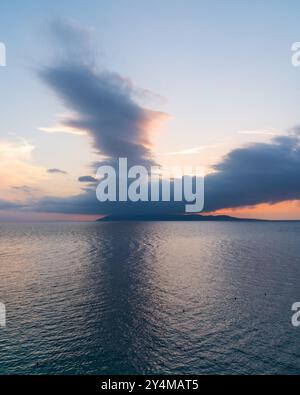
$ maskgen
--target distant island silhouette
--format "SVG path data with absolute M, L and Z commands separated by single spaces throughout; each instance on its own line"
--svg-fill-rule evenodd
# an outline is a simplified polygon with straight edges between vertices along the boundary
M 210 215 L 180 214 L 170 215 L 172 214 L 160 214 L 158 215 L 109 215 L 102 218 L 97 219 L 96 222 L 104 222 L 127 221 L 198 221 L 224 221 L 229 222 L 227 221 L 242 222 L 257 222 L 266 221 L 268 220 L 240 218 L 224 215 Z

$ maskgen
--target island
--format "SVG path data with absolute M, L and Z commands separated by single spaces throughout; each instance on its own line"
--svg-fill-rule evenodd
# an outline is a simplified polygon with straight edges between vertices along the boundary
M 102 222 L 137 221 L 198 221 L 222 221 L 247 222 L 262 222 L 268 220 L 241 218 L 224 215 L 211 215 L 189 214 L 162 214 L 156 215 L 108 215 L 102 218 L 97 219 L 96 222 Z

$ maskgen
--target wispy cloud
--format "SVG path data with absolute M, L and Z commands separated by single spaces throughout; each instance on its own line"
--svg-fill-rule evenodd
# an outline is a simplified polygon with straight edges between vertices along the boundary
M 10 199 L 14 200 L 16 198 L 15 193 L 16 191 L 15 186 L 26 186 L 34 188 L 48 178 L 43 167 L 35 165 L 32 156 L 35 146 L 22 137 L 16 137 L 9 140 L 0 140 L 0 177 L 1 181 L 0 188 L 1 198 L 9 200 Z
M 194 155 L 200 153 L 205 150 L 209 149 L 213 149 L 218 147 L 221 146 L 216 144 L 214 145 L 206 145 L 198 146 L 187 149 L 185 149 L 180 151 L 168 152 L 164 154 L 166 155 Z
M 0 154 L 2 158 L 17 157 L 21 159 L 27 160 L 31 158 L 31 155 L 35 147 L 31 144 L 25 139 L 20 137 L 18 137 L 12 141 L 0 141 Z
M 56 125 L 58 126 L 50 127 L 39 127 L 38 130 L 39 130 L 46 133 L 62 133 L 76 135 L 83 136 L 87 135 L 87 132 L 69 127 L 64 125 Z
M 11 188 L 17 191 L 23 192 L 27 194 L 28 194 L 32 195 L 30 194 L 37 192 L 38 190 L 38 188 L 29 186 L 28 185 L 24 185 L 20 186 L 14 186 Z
M 256 130 L 241 130 L 237 132 L 238 134 L 247 135 L 255 135 L 272 136 L 276 136 L 281 135 L 281 132 L 277 131 L 270 130 L 264 129 L 258 129 Z
M 1 200 L 0 198 L 0 210 L 1 210 L 19 209 L 25 207 L 25 205 L 20 203 L 10 202 L 12 201 Z

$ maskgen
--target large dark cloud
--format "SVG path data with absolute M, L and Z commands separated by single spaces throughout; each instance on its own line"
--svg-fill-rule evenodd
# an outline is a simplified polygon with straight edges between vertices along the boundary
M 93 138 L 95 148 L 110 161 L 122 156 L 127 157 L 131 163 L 145 164 L 153 162 L 150 146 L 149 132 L 153 123 L 163 117 L 163 113 L 144 108 L 135 99 L 136 92 L 131 82 L 119 74 L 96 67 L 94 59 L 86 42 L 86 35 L 80 30 L 72 25 L 56 22 L 55 27 L 55 33 L 66 52 L 70 56 L 64 56 L 55 64 L 40 71 L 40 75 L 50 88 L 56 92 L 63 101 L 66 107 L 76 115 L 62 121 L 66 126 L 81 130 L 87 131 Z M 70 38 L 77 38 L 77 46 Z M 77 56 L 73 56 L 75 46 L 77 50 Z
M 250 206 L 262 203 L 277 203 L 283 201 L 300 199 L 300 139 L 297 131 L 289 135 L 274 138 L 270 143 L 259 143 L 233 150 L 219 163 L 215 167 L 216 172 L 207 176 L 205 186 L 205 209 L 209 211 L 225 208 L 231 208 L 245 206 Z

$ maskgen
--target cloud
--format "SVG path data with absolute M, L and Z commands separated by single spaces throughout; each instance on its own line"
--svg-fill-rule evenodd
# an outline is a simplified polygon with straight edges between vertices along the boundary
M 24 205 L 20 203 L 16 203 L 4 200 L 0 200 L 0 210 L 5 210 L 16 209 L 24 207 Z
M 70 134 L 74 135 L 85 136 L 87 133 L 85 131 L 81 131 L 64 125 L 56 125 L 58 126 L 50 127 L 40 127 L 37 129 L 46 133 L 52 134 L 53 133 L 59 133 Z
M 97 200 L 95 190 L 93 189 L 87 189 L 85 192 L 75 196 L 66 198 L 50 197 L 45 197 L 41 199 L 35 207 L 35 211 L 44 212 L 50 212 L 72 214 L 95 214 L 97 215 L 114 213 L 119 215 L 142 214 L 156 214 L 177 213 L 184 212 L 184 203 L 178 202 L 129 202 L 131 201 L 123 202 L 109 202 L 101 203 Z
M 17 157 L 23 160 L 30 160 L 31 158 L 32 153 L 35 147 L 22 137 L 18 137 L 13 141 L 0 141 L 0 150 L 1 158 L 5 157 L 6 158 L 13 158 Z
M 97 179 L 91 176 L 82 176 L 78 178 L 78 181 L 81 182 L 88 183 L 86 182 L 90 183 L 94 183 L 97 182 Z
M 255 130 L 242 130 L 237 132 L 238 134 L 249 135 L 255 135 L 272 136 L 276 136 L 280 135 L 280 132 L 276 131 L 262 129 L 259 129 Z
M 192 155 L 197 154 L 203 151 L 204 150 L 211 149 L 219 147 L 219 145 L 215 144 L 213 145 L 208 145 L 198 146 L 187 149 L 182 150 L 180 151 L 168 152 L 164 155 Z
M 31 194 L 36 192 L 39 191 L 38 188 L 27 186 L 29 185 L 24 185 L 20 186 L 14 186 L 11 188 L 17 191 L 23 192 L 27 194 L 28 194 L 32 195 Z
M 214 166 L 214 173 L 208 175 L 205 180 L 205 212 L 219 210 L 219 209 L 252 206 L 263 203 L 274 204 L 280 202 L 300 199 L 300 135 L 295 132 L 287 136 L 276 137 L 269 143 L 257 143 L 233 150 L 220 162 Z M 184 204 L 180 202 L 153 202 L 133 203 L 129 202 L 111 203 L 101 203 L 97 201 L 94 189 L 88 189 L 84 193 L 68 198 L 45 198 L 40 201 L 37 210 L 42 211 L 90 214 L 106 214 L 113 213 L 126 215 L 139 213 L 143 214 L 174 213 L 184 212 Z
M 20 137 L 15 137 L 12 139 L 0 140 L 0 177 L 1 181 L 0 186 L 0 195 L 3 200 L 15 200 L 16 196 L 14 186 L 19 186 L 26 185 L 30 187 L 35 187 L 47 179 L 45 169 L 39 166 L 35 165 L 32 156 L 35 147 L 31 143 Z
M 64 63 L 73 64 L 78 63 L 79 65 L 86 64 L 92 67 L 96 62 L 96 44 L 93 40 L 93 28 L 80 25 L 80 24 L 73 20 L 69 20 L 58 18 L 53 20 L 50 26 L 51 35 L 54 40 L 54 44 L 57 51 L 57 55 L 61 58 Z
M 225 208 L 231 208 L 256 205 L 262 203 L 270 203 L 272 204 L 284 201 L 300 199 L 300 135 L 295 131 L 288 135 L 274 137 L 270 143 L 256 143 L 245 147 L 232 150 L 221 162 L 214 166 L 215 173 L 210 174 L 206 177 L 205 188 L 205 209 L 209 211 Z
M 51 168 L 47 170 L 47 173 L 52 174 L 69 174 L 65 171 L 57 168 Z
M 67 57 L 63 56 L 59 62 L 40 71 L 40 76 L 60 98 L 68 109 L 72 111 L 75 115 L 67 118 L 62 121 L 63 126 L 80 132 L 85 131 L 93 137 L 94 147 L 111 162 L 120 157 L 127 157 L 130 163 L 145 164 L 153 163 L 153 157 L 151 149 L 150 133 L 155 124 L 167 116 L 163 112 L 155 111 L 143 107 L 136 101 L 137 91 L 131 81 L 116 73 L 96 66 L 95 58 L 88 43 L 89 41 L 87 32 L 72 24 L 66 24 L 59 21 L 55 23 L 54 32 L 61 46 L 65 49 L 64 54 L 69 54 Z

